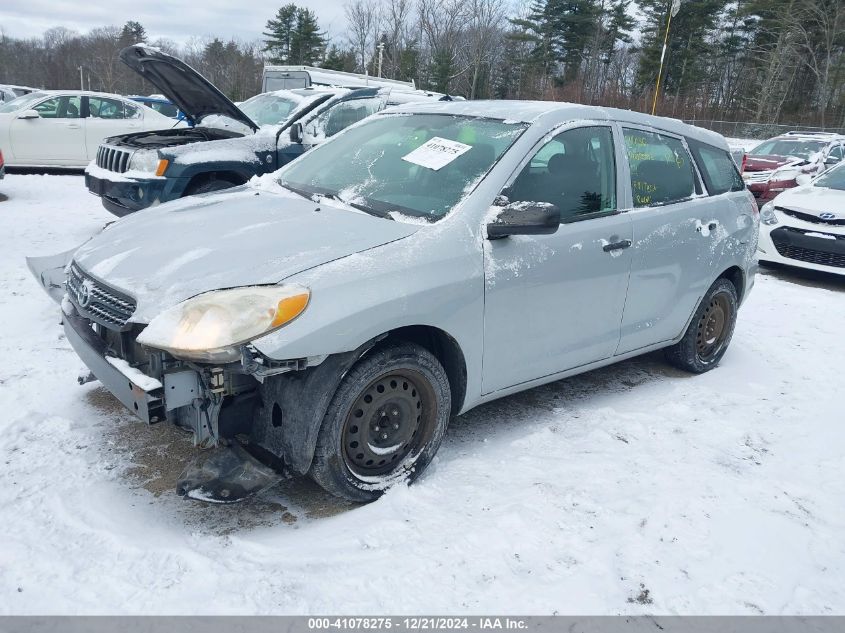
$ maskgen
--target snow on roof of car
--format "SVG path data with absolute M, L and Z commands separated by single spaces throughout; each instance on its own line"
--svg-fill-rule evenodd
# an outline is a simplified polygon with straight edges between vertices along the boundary
M 603 120 L 645 125 L 676 134 L 686 136 L 727 149 L 727 143 L 721 135 L 715 132 L 687 124 L 677 119 L 650 115 L 635 111 L 565 102 L 504 100 L 469 100 L 465 101 L 424 101 L 405 104 L 391 108 L 389 113 L 440 113 L 456 115 L 493 118 L 514 123 L 520 122 L 533 123 L 544 117 L 548 116 L 558 119 L 568 116 L 573 120 Z

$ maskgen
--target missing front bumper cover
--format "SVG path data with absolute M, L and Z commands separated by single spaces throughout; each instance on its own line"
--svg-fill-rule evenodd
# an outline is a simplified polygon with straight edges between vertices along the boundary
M 177 484 L 177 494 L 184 497 L 214 503 L 233 503 L 241 501 L 270 487 L 282 479 L 282 475 L 275 470 L 263 464 L 250 454 L 238 443 L 234 441 L 230 446 L 217 448 L 196 458 L 183 472 Z

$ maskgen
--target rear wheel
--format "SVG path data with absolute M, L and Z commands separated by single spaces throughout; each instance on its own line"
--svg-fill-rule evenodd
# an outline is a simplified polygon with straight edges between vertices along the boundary
M 432 354 L 418 345 L 405 343 L 374 350 L 357 363 L 342 380 L 323 421 L 319 434 L 311 475 L 316 482 L 332 494 L 354 501 L 365 502 L 375 500 L 388 488 L 397 483 L 414 480 L 428 465 L 438 449 L 447 426 L 451 409 L 451 394 L 445 370 Z
M 693 373 L 702 373 L 716 367 L 729 346 L 735 327 L 738 307 L 738 299 L 736 289 L 732 282 L 726 279 L 718 279 L 710 288 L 702 300 L 684 336 L 679 343 L 666 349 L 666 358 L 672 365 Z

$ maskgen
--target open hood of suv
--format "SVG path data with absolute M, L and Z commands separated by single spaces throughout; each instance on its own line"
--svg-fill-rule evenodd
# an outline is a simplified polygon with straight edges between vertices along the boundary
M 258 125 L 249 118 L 230 100 L 212 84 L 192 68 L 180 60 L 154 48 L 139 44 L 124 48 L 119 55 L 120 59 L 130 68 L 155 86 L 191 120 L 197 124 L 205 117 L 211 115 L 220 115 L 228 117 L 246 125 L 254 131 L 258 131 Z

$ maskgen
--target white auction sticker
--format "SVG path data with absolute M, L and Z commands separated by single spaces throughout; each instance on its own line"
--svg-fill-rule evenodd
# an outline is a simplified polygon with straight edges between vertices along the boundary
M 470 150 L 473 146 L 450 140 L 438 137 L 433 137 L 425 143 L 401 158 L 404 160 L 436 171 L 447 165 L 458 157 Z

